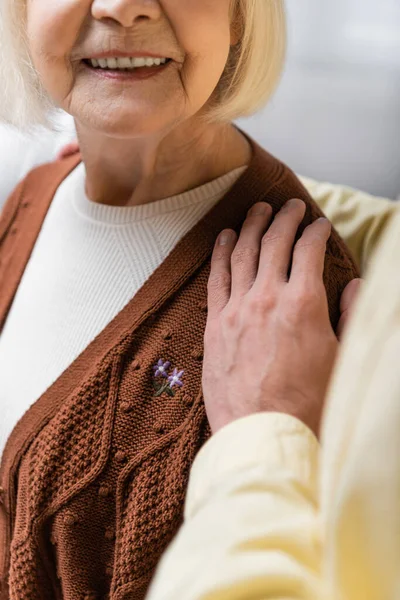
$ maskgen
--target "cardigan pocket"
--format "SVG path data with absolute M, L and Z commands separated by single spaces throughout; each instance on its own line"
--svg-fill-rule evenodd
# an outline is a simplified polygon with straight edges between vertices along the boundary
M 197 453 L 210 435 L 209 427 L 201 394 L 198 398 L 184 423 L 180 427 L 151 448 L 143 456 L 127 465 L 118 482 L 117 501 L 117 524 L 114 569 L 115 576 L 112 584 L 111 599 L 142 597 L 143 591 L 149 584 L 156 567 L 163 553 L 177 532 L 183 520 L 183 509 L 191 466 Z

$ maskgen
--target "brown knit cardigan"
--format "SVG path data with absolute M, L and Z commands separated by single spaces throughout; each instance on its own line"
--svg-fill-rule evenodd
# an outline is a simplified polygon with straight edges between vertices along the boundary
M 159 559 L 181 523 L 185 495 L 191 463 L 210 434 L 201 393 L 203 337 L 207 314 L 207 282 L 210 269 L 210 256 L 217 234 L 225 227 L 239 229 L 249 208 L 257 201 L 268 201 L 276 211 L 291 197 L 303 198 L 308 206 L 304 226 L 322 214 L 294 175 L 288 168 L 254 144 L 252 163 L 231 191 L 179 244 L 122 311 L 27 412 L 12 432 L 3 455 L 0 472 L 0 567 L 1 600 L 91 600 L 108 598 L 114 600 L 142 600 Z M 56 189 L 81 159 L 76 156 L 37 168 L 28 175 L 9 199 L 0 221 L 0 332 Z M 333 232 L 327 252 L 325 278 L 332 324 L 337 325 L 341 292 L 358 270 L 338 234 Z M 183 387 L 157 395 L 160 381 L 152 368 L 160 360 L 171 362 L 170 369 L 184 370 Z M 24 377 L 15 364 L 15 377 Z

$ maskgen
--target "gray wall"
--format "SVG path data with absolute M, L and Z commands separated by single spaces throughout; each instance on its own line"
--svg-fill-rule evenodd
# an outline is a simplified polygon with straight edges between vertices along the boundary
M 350 184 L 380 195 L 396 198 L 400 193 L 400 0 L 287 0 L 289 23 L 289 48 L 288 65 L 279 90 L 268 107 L 260 114 L 240 124 L 272 152 L 284 160 L 299 173 L 320 179 Z
M 240 124 L 266 147 L 289 164 L 297 172 L 320 179 L 349 184 L 382 195 L 395 198 L 400 194 L 400 0 L 287 0 L 289 23 L 289 51 L 287 67 L 280 88 L 268 107 L 260 114 Z M 0 127 L 0 203 L 28 169 L 39 162 L 51 159 L 57 147 L 68 135 L 58 139 L 41 132 L 34 141 L 27 141 Z

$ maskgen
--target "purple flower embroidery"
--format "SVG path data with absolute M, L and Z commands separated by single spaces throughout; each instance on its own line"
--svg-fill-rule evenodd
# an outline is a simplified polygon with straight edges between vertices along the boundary
M 170 396 L 175 396 L 175 393 L 173 389 L 175 386 L 179 387 L 183 386 L 182 378 L 184 371 L 180 371 L 176 368 L 173 370 L 172 375 L 169 375 L 169 371 L 171 364 L 169 361 L 164 362 L 164 360 L 160 359 L 157 364 L 153 366 L 154 376 L 153 386 L 155 391 L 154 397 L 159 397 L 165 393 Z M 167 380 L 162 382 L 155 381 L 158 377 L 162 377 Z
M 168 377 L 169 385 L 171 389 L 175 386 L 181 387 L 183 386 L 183 382 L 181 381 L 182 375 L 183 377 L 184 372 L 183 370 L 179 372 L 177 368 L 175 368 L 172 375 Z
M 168 376 L 168 370 L 170 366 L 170 362 L 168 361 L 164 362 L 161 358 L 157 363 L 158 364 L 153 367 L 153 369 L 155 373 L 155 377 L 161 376 L 167 378 Z

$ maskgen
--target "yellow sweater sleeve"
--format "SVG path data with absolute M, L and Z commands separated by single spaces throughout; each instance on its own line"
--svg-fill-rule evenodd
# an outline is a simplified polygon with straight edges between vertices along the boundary
M 312 433 L 296 419 L 282 414 L 258 414 L 235 422 L 215 435 L 199 454 L 192 469 L 183 527 L 163 559 L 150 591 L 149 600 L 398 600 L 400 595 L 400 371 L 398 366 L 400 353 L 400 212 L 384 202 L 383 213 L 375 213 L 386 234 L 371 262 L 371 270 L 343 346 L 331 387 L 324 421 L 322 451 Z M 355 244 L 359 248 L 373 248 L 372 235 Z
M 399 213 L 394 216 L 379 250 L 372 261 L 371 270 L 344 342 L 329 394 L 324 422 L 321 451 L 311 432 L 293 417 L 280 414 L 257 414 L 234 423 L 222 430 L 207 443 L 194 463 L 188 493 L 184 525 L 162 561 L 150 592 L 149 600 L 396 600 L 400 597 L 400 385 L 399 357 L 400 353 L 400 217 Z
M 319 446 L 313 434 L 299 421 L 284 414 L 258 414 L 233 423 L 214 436 L 198 455 L 192 471 L 185 513 L 185 524 L 162 561 L 148 600 L 250 600 L 283 599 L 324 600 L 325 594 L 321 587 L 321 545 L 317 498 L 318 486 L 317 478 Z
M 320 487 L 321 520 L 325 523 L 324 580 L 339 600 L 398 600 L 400 596 L 400 298 L 400 212 L 393 219 L 378 251 L 373 259 L 368 277 L 343 344 L 328 398 L 323 430 Z
M 320 183 L 308 178 L 300 177 L 303 184 L 328 218 L 333 224 L 342 238 L 349 247 L 363 275 L 369 265 L 370 261 L 385 233 L 392 216 L 399 211 L 399 203 L 384 198 L 376 197 L 349 187 L 325 183 Z

